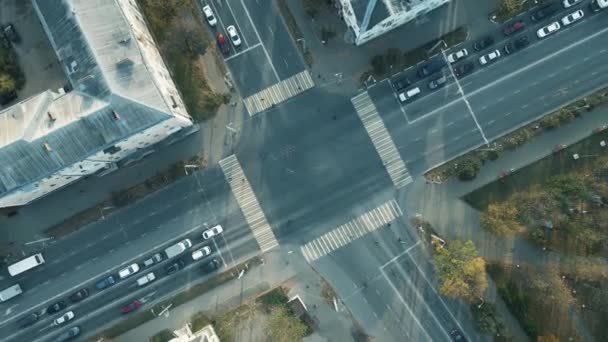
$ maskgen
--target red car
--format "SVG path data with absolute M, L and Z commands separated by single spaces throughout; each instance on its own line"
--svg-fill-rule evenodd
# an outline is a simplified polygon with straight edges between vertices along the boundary
M 121 309 L 122 313 L 129 313 L 137 309 L 141 304 L 139 300 L 135 299 L 130 303 L 123 305 Z
M 216 40 L 221 52 L 225 55 L 226 55 L 230 52 L 230 48 L 228 44 L 227 45 L 225 37 L 222 33 L 218 32 L 216 36 Z
M 503 33 L 508 36 L 524 28 L 525 27 L 525 23 L 523 21 L 519 20 L 514 22 L 508 26 L 504 28 Z

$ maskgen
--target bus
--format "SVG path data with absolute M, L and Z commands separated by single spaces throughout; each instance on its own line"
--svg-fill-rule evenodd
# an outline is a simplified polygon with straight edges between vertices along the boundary
M 11 265 L 8 266 L 8 271 L 11 276 L 15 276 L 36 267 L 45 263 L 45 261 L 41 253 L 38 253 Z

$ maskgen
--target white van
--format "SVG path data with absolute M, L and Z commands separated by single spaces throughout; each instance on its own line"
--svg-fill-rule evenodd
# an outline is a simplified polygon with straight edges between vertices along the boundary
M 17 284 L 12 286 L 1 291 L 0 292 L 0 302 L 4 302 L 13 298 L 22 293 L 22 291 L 19 284 Z
M 402 103 L 406 102 L 410 100 L 414 97 L 420 94 L 420 92 L 421 92 L 419 87 L 417 87 L 406 91 L 399 94 L 399 99 Z
M 45 263 L 45 259 L 43 257 L 41 253 L 38 253 L 22 260 L 18 262 L 8 266 L 8 271 L 11 276 L 15 276 L 32 269 Z

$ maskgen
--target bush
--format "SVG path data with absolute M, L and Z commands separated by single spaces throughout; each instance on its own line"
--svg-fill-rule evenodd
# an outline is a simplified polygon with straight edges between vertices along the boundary
M 483 303 L 480 308 L 476 303 L 469 306 L 473 315 L 475 328 L 477 331 L 493 335 L 505 335 L 505 328 L 498 316 L 495 305 L 491 303 Z
M 150 342 L 167 342 L 176 337 L 174 333 L 168 329 L 164 329 L 159 332 L 150 338 Z
M 472 156 L 465 159 L 460 163 L 458 165 L 458 175 L 459 179 L 465 181 L 474 179 L 477 175 L 482 165 L 481 161 L 477 156 Z
M 259 301 L 263 306 L 266 312 L 270 312 L 270 309 L 275 306 L 286 306 L 287 301 L 289 300 L 287 296 L 287 290 L 282 287 L 278 287 L 267 293 L 263 295 L 258 298 Z
M 558 116 L 553 113 L 542 118 L 539 123 L 543 128 L 548 129 L 553 129 L 558 127 L 561 123 L 559 116 Z
M 191 329 L 194 333 L 200 330 L 211 323 L 211 319 L 208 317 L 202 312 L 198 312 L 191 317 Z

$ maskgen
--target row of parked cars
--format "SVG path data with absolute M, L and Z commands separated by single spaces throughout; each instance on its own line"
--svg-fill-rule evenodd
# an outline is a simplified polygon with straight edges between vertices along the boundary
M 418 78 L 422 79 L 443 69 L 448 63 L 453 65 L 452 69 L 456 77 L 460 78 L 472 72 L 475 68 L 474 62 L 456 63 L 467 58 L 469 54 L 468 49 L 464 48 L 447 55 L 443 58 L 435 58 L 423 64 L 417 71 Z M 393 88 L 397 92 L 399 101 L 403 103 L 410 101 L 422 92 L 419 86 L 406 90 L 412 83 L 408 77 L 401 77 L 392 81 Z M 535 23 L 553 15 L 559 8 L 558 3 L 550 3 L 540 7 L 532 14 L 530 19 Z M 525 48 L 531 43 L 527 35 L 523 35 L 506 43 L 502 51 L 508 55 Z M 504 27 L 503 32 L 504 36 L 511 36 L 523 30 L 527 24 L 522 20 L 517 20 Z M 502 56 L 501 50 L 496 49 L 479 57 L 478 61 L 481 66 L 485 66 L 494 62 Z M 577 10 L 561 18 L 561 25 L 568 26 L 584 18 L 584 10 Z M 560 29 L 560 23 L 556 21 L 537 30 L 537 38 L 544 38 Z M 495 44 L 494 37 L 487 36 L 473 43 L 473 50 L 482 51 Z M 445 74 L 431 80 L 427 85 L 430 90 L 435 90 L 448 82 Z M 583 0 L 563 0 L 563 7 L 568 8 L 580 4 Z
M 236 28 L 234 25 L 231 25 L 226 28 L 226 30 L 231 42 L 235 48 L 239 47 L 242 43 L 240 37 Z M 212 27 L 216 27 L 217 23 L 216 17 L 210 5 L 205 5 L 202 9 L 204 15 L 208 24 Z M 220 50 L 223 54 L 228 54 L 230 50 L 223 33 L 217 31 L 216 37 L 217 43 Z

